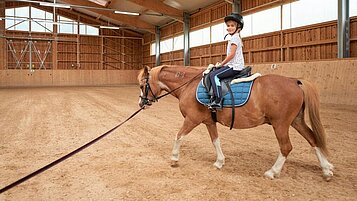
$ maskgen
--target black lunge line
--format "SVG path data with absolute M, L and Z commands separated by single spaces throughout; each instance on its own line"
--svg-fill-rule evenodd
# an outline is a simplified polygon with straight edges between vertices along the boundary
M 58 159 L 30 174 L 12 183 L 1 189 L 0 190 L 0 194 L 14 187 L 31 178 L 45 171 L 50 168 L 67 159 L 77 153 L 88 147 L 102 138 L 109 134 L 122 125 L 132 118 L 142 110 L 144 108 L 141 108 L 135 112 L 129 117 L 127 119 L 100 136 L 96 138 L 84 145 L 71 152 L 64 156 Z
M 86 148 L 93 144 L 104 137 L 109 134 L 122 125 L 139 113 L 140 111 L 144 109 L 145 105 L 135 112 L 129 117 L 127 119 L 100 136 L 94 139 L 86 144 L 82 146 L 62 157 L 39 169 L 24 177 L 12 183 L 1 189 L 0 190 L 0 194 L 16 186 L 33 177 L 41 173 L 54 166 L 72 156 Z M 198 74 L 191 79 L 180 86 L 158 97 L 156 97 L 156 101 L 166 96 L 179 89 L 188 84 L 198 77 L 198 76 L 202 74 L 202 72 L 199 73 L 201 74 Z

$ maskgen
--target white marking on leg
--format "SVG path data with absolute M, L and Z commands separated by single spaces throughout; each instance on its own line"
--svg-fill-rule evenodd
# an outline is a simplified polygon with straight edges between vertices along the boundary
M 178 161 L 179 159 L 179 153 L 181 144 L 183 137 L 182 135 L 179 140 L 178 138 L 177 140 L 177 137 L 176 137 L 173 148 L 172 153 L 171 160 L 174 161 Z
M 215 167 L 219 169 L 221 169 L 223 166 L 225 162 L 225 155 L 224 157 L 223 152 L 221 148 L 221 143 L 219 138 L 217 136 L 217 140 L 216 138 L 213 143 L 215 147 L 217 156 L 216 162 L 214 164 Z
M 330 180 L 333 175 L 333 170 L 334 166 L 330 163 L 329 163 L 327 159 L 322 153 L 320 149 L 321 148 L 315 147 L 314 148 L 316 152 L 317 157 L 320 163 L 320 165 L 322 169 L 324 178 L 328 181 Z
M 141 102 L 141 97 L 143 96 L 143 92 L 141 91 L 139 99 L 139 103 L 138 104 L 142 103 Z
M 286 160 L 286 157 L 282 155 L 282 153 L 280 152 L 277 159 L 275 163 L 270 170 L 266 171 L 264 175 L 269 178 L 272 179 L 277 178 L 275 177 L 279 177 L 281 171 Z

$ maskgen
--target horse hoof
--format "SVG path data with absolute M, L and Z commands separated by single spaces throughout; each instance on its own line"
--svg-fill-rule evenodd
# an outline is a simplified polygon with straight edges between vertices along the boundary
M 264 175 L 265 177 L 272 180 L 280 176 L 278 175 L 280 174 L 275 173 L 271 170 L 269 170 L 265 172 Z
M 171 167 L 175 168 L 179 166 L 178 161 L 171 161 Z
M 222 168 L 224 164 L 224 163 L 217 161 L 213 164 L 217 169 L 221 170 L 219 169 L 223 169 Z
M 330 170 L 326 171 L 324 171 L 323 176 L 325 180 L 326 182 L 327 180 L 327 182 L 331 180 L 333 176 L 333 172 Z
M 323 169 L 323 176 L 325 180 L 325 181 L 329 181 L 331 180 L 333 176 L 333 172 L 334 166 L 331 164 L 329 164 L 328 167 Z

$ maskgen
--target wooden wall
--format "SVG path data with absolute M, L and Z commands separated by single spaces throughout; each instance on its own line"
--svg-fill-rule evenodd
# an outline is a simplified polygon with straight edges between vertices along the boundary
M 322 103 L 344 104 L 357 106 L 357 83 L 356 79 L 357 73 L 357 59 L 335 59 L 331 60 L 315 61 L 291 62 L 272 63 L 262 64 L 256 64 L 252 65 L 253 69 L 253 72 L 258 72 L 262 74 L 277 74 L 292 77 L 306 79 L 316 84 L 320 93 L 320 99 Z
M 81 35 L 75 36 L 68 34 L 58 34 L 61 40 L 57 42 L 57 69 L 72 69 L 95 70 L 103 70 L 107 69 L 112 70 L 131 70 L 140 69 L 142 66 L 142 39 L 138 37 L 133 37 L 125 36 L 122 32 L 117 32 L 115 37 L 111 30 L 101 30 L 101 36 L 89 36 Z M 113 34 L 112 36 L 107 34 Z
M 34 72 L 30 72 L 26 70 L 0 70 L 0 87 L 23 87 L 46 86 L 105 86 L 118 85 L 133 84 L 137 84 L 137 80 L 138 70 L 35 70 Z
M 94 36 L 75 34 L 66 34 L 56 33 L 57 27 L 54 25 L 54 33 L 42 33 L 19 31 L 5 31 L 4 26 L 4 19 L 0 23 L 0 34 L 6 37 L 0 37 L 0 75 L 1 73 L 0 87 L 9 86 L 55 86 L 78 85 L 110 85 L 136 83 L 136 78 L 137 70 L 141 68 L 143 64 L 142 52 L 143 50 L 143 39 L 141 34 L 126 30 L 116 30 L 100 29 L 100 36 Z M 81 13 L 64 9 L 56 11 L 56 14 L 91 25 L 103 23 L 96 19 Z M 35 4 L 20 2 L 6 2 L 0 1 L 0 12 L 4 14 L 5 8 L 27 6 L 32 6 L 52 13 L 52 10 Z M 29 49 L 24 50 L 29 41 L 33 42 L 31 61 L 31 68 Z M 21 65 L 16 65 L 16 59 L 18 59 L 22 56 Z M 46 58 L 43 67 L 39 58 L 43 59 Z
M 248 64 L 271 62 L 302 61 L 309 60 L 332 59 L 337 58 L 337 21 L 331 21 L 322 23 L 258 35 L 243 38 L 243 50 L 245 61 Z M 191 31 L 209 26 L 219 22 L 223 22 L 223 17 L 231 12 L 231 5 L 226 2 L 220 2 L 191 15 Z M 190 65 L 203 66 L 223 60 L 225 56 L 226 46 L 226 42 L 221 42 L 190 48 Z M 242 1 L 242 11 L 243 15 L 246 13 L 255 12 L 268 7 L 281 5 L 282 3 L 291 1 L 258 0 L 256 1 Z M 350 53 L 351 57 L 357 57 L 357 16 L 350 18 Z M 144 37 L 144 65 L 155 66 L 155 56 L 150 56 L 150 44 L 156 40 L 154 34 L 146 34 Z M 183 65 L 183 50 L 180 50 L 161 54 L 161 64 L 172 64 Z M 161 29 L 161 40 L 169 37 L 173 37 L 177 34 L 181 34 L 183 28 L 178 24 L 183 24 L 178 22 L 167 26 Z

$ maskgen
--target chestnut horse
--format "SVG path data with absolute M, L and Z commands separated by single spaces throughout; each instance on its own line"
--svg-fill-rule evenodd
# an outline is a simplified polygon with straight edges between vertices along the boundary
M 325 134 L 320 120 L 319 111 L 319 100 L 317 89 L 309 82 L 305 80 L 292 78 L 276 75 L 267 75 L 257 78 L 254 82 L 250 98 L 245 105 L 236 108 L 234 126 L 233 128 L 240 129 L 252 128 L 266 123 L 272 125 L 280 147 L 280 151 L 277 159 L 272 168 L 265 172 L 265 176 L 271 179 L 278 178 L 288 155 L 292 149 L 288 131 L 290 126 L 294 127 L 308 142 L 314 149 L 326 180 L 330 180 L 333 175 L 333 166 L 326 158 L 327 152 Z M 169 92 L 179 100 L 179 107 L 184 119 L 183 125 L 176 136 L 171 157 L 172 166 L 176 166 L 179 159 L 179 150 L 184 136 L 188 134 L 197 126 L 202 123 L 206 125 L 217 154 L 217 158 L 214 164 L 215 167 L 219 169 L 224 165 L 225 161 L 217 131 L 216 123 L 212 118 L 210 110 L 196 100 L 196 89 L 201 79 L 200 75 L 204 69 L 198 68 L 179 66 L 160 66 L 152 69 L 145 67 L 139 74 L 138 79 L 141 90 L 141 94 L 139 102 L 140 107 L 149 107 L 163 91 Z M 223 110 L 217 112 L 217 122 L 228 127 L 231 123 L 231 108 L 223 108 Z M 305 122 L 304 115 L 305 108 L 307 108 L 312 129 L 309 128 Z

